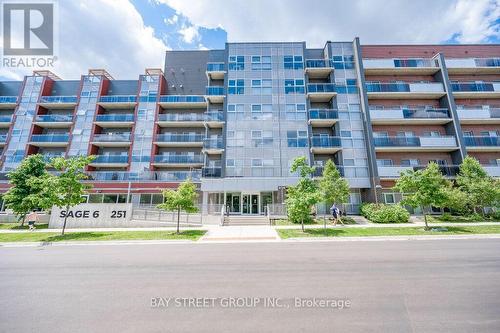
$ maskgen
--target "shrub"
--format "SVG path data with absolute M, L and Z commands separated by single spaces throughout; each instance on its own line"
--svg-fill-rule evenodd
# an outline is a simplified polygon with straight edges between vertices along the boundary
M 395 204 L 396 205 L 376 204 L 371 203 L 367 204 L 363 204 L 360 209 L 362 215 L 369 220 L 376 223 L 405 223 L 409 221 L 410 214 L 406 209 L 399 205 Z

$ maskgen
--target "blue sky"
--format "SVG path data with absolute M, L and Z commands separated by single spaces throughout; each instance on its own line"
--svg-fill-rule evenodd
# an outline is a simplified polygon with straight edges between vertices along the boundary
M 66 79 L 77 79 L 90 68 L 105 68 L 116 78 L 128 79 L 135 78 L 148 67 L 163 68 L 164 51 L 174 49 L 192 49 L 223 48 L 226 42 L 245 41 L 306 41 L 309 47 L 322 47 L 327 40 L 338 41 L 350 41 L 358 35 L 362 44 L 425 44 L 448 43 L 500 43 L 500 11 L 499 0 L 356 0 L 345 1 L 305 0 L 91 0 L 71 1 L 59 0 L 59 28 L 57 36 L 59 40 L 58 61 L 52 71 Z M 0 70 L 0 79 L 20 79 L 34 68 L 2 68 Z

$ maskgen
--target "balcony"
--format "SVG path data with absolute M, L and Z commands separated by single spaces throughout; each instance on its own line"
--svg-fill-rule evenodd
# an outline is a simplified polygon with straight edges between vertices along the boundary
M 480 106 L 476 107 L 463 108 L 457 109 L 458 116 L 461 124 L 500 124 L 500 108 L 483 108 Z
M 447 59 L 445 60 L 448 71 L 448 73 L 453 74 L 500 74 L 500 58 L 456 58 L 452 59 Z
M 172 167 L 201 167 L 203 164 L 203 155 L 199 154 L 193 155 L 155 155 L 153 165 L 157 166 Z
M 464 136 L 465 145 L 468 152 L 474 152 L 495 151 L 500 151 L 500 137 L 494 136 Z
M 69 134 L 32 134 L 29 144 L 40 147 L 66 147 L 69 143 Z
M 400 173 L 407 170 L 413 170 L 417 171 L 425 168 L 427 166 L 378 166 L 378 173 L 380 178 L 385 179 L 396 179 L 400 177 Z M 454 177 L 458 174 L 459 170 L 459 166 L 449 165 L 440 165 L 439 168 L 442 174 L 447 177 Z
M 205 136 L 201 134 L 180 134 L 167 133 L 163 134 L 158 134 L 154 142 L 157 146 L 162 147 L 203 147 L 203 143 Z
M 444 124 L 448 123 L 452 120 L 447 109 L 443 108 L 431 109 L 407 109 L 399 108 L 397 109 L 370 109 L 370 113 L 371 123 L 376 125 L 405 124 Z
M 187 113 L 179 114 L 167 113 L 165 114 L 159 114 L 157 122 L 160 127 L 204 127 L 205 121 L 205 117 L 206 119 L 205 113 Z
M 12 123 L 13 117 L 12 115 L 1 115 L 0 118 L 0 128 L 6 128 L 10 127 L 11 123 Z
M 223 128 L 224 122 L 224 115 L 223 111 L 210 111 L 206 113 L 205 114 L 205 118 L 206 124 L 208 128 Z
M 195 182 L 199 182 L 201 177 L 201 170 L 195 170 L 191 171 L 143 171 L 139 172 L 119 171 L 105 171 L 87 172 L 88 177 L 89 177 L 87 181 L 98 181 L 127 182 L 140 182 L 147 181 L 170 182 L 180 182 L 189 178 Z
M 326 136 L 311 136 L 311 152 L 315 154 L 332 154 L 338 152 L 342 146 L 340 137 Z
M 41 96 L 38 104 L 43 107 L 45 108 L 52 109 L 57 109 L 74 108 L 77 104 L 78 99 L 77 96 Z
M 492 177 L 496 177 L 500 178 L 500 166 L 496 166 L 487 165 L 483 166 L 483 168 L 487 173 L 488 175 Z
M 225 66 L 225 64 L 221 62 L 222 63 L 207 63 L 207 65 L 206 74 L 208 79 L 217 80 L 223 80 L 226 73 Z
M 92 139 L 92 144 L 97 146 L 104 147 L 126 147 L 130 146 L 131 142 L 131 133 L 107 133 L 105 134 L 95 134 Z
M 132 127 L 134 123 L 134 114 L 100 114 L 96 116 L 94 123 L 100 127 L 111 128 L 115 128 Z
M 127 167 L 129 158 L 127 155 L 97 155 L 95 159 L 89 164 L 89 166 L 98 167 Z
M 206 167 L 202 168 L 202 177 L 207 178 L 220 178 L 222 174 L 222 168 L 220 167 Z
M 0 109 L 11 109 L 16 107 L 17 103 L 17 96 L 0 96 Z
M 311 83 L 307 85 L 307 95 L 311 102 L 328 102 L 337 95 L 335 84 L 331 83 Z
M 132 109 L 136 107 L 137 101 L 137 95 L 107 95 L 105 96 L 101 96 L 97 104 L 107 109 Z
M 208 138 L 204 140 L 203 148 L 203 152 L 207 154 L 221 154 L 224 150 L 223 142 L 221 136 L 217 137 L 214 137 Z
M 500 98 L 500 82 L 492 82 L 488 83 L 482 82 L 461 82 L 459 83 L 452 83 L 453 94 L 455 98 Z
M 309 112 L 309 118 L 308 122 L 314 127 L 330 127 L 334 125 L 338 120 L 338 111 L 331 109 L 310 109 Z
M 456 140 L 454 136 L 424 137 L 405 137 L 375 137 L 374 142 L 375 150 L 378 152 L 392 152 L 397 151 L 410 152 L 408 151 L 417 152 L 448 152 L 457 150 L 458 148 Z
M 334 69 L 331 65 L 330 61 L 323 59 L 308 59 L 305 63 L 305 71 L 308 75 L 309 78 L 328 78 L 330 74 Z
M 61 157 L 65 157 L 65 152 L 55 153 L 46 153 L 41 152 L 39 153 L 43 155 L 44 162 L 51 163 L 53 159 Z
M 164 95 L 160 96 L 159 103 L 163 108 L 207 108 L 207 101 L 204 96 L 196 95 Z
M 7 140 L 7 134 L 0 134 L 0 147 L 4 146 L 6 144 Z
M 55 114 L 47 114 L 45 115 L 39 115 L 35 117 L 34 124 L 40 127 L 45 128 L 68 128 L 72 126 L 73 122 L 73 115 Z
M 367 94 L 369 99 L 402 99 L 406 98 L 411 99 L 436 99 L 446 95 L 442 84 L 438 82 L 426 83 L 408 83 L 404 82 L 398 83 L 389 83 L 367 82 L 366 85 Z
M 214 103 L 219 104 L 223 103 L 225 95 L 225 91 L 224 87 L 216 86 L 207 86 L 206 89 L 206 97 L 209 102 L 210 100 L 210 103 Z
M 435 61 L 431 59 L 363 59 L 363 66 L 366 74 L 369 75 L 431 75 L 436 73 L 439 69 Z

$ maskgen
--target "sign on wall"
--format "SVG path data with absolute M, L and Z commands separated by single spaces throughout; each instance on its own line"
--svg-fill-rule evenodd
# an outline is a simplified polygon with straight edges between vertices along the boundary
M 121 203 L 113 204 L 91 204 L 85 203 L 73 207 L 68 210 L 63 208 L 53 207 L 51 213 L 49 228 L 59 228 L 63 225 L 65 217 L 67 216 L 67 228 L 86 228 L 109 227 L 126 227 L 131 219 L 132 211 L 132 204 Z

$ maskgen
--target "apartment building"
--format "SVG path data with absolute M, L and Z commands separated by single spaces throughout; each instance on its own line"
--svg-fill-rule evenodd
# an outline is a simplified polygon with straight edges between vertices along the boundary
M 88 202 L 132 202 L 140 204 L 154 204 L 161 201 L 160 189 L 175 186 L 188 177 L 198 184 L 204 211 L 210 213 L 212 208 L 226 205 L 232 214 L 263 214 L 267 205 L 282 203 L 286 196 L 286 187 L 298 180 L 288 169 L 296 156 L 306 156 L 310 164 L 316 166 L 318 176 L 327 160 L 332 159 L 350 184 L 351 194 L 346 209 L 353 214 L 364 201 L 395 202 L 400 199 L 391 189 L 401 170 L 423 168 L 430 161 L 437 161 L 446 177 L 456 176 L 457 166 L 467 154 L 476 157 L 493 177 L 500 177 L 500 45 L 361 45 L 358 38 L 351 42 L 328 42 L 320 49 L 308 48 L 304 42 L 227 43 L 224 50 L 166 51 L 164 69 L 148 69 L 136 80 L 117 80 L 104 70 L 91 70 L 79 80 L 62 80 L 50 72 L 37 71 L 20 82 L 0 82 L 0 143 L 2 147 L 1 172 L 5 173 L 16 167 L 26 155 L 41 153 L 48 158 L 56 156 L 96 155 L 95 159 L 87 169 L 93 188 Z M 0 184 L 0 191 L 5 191 L 8 185 L 5 181 Z

